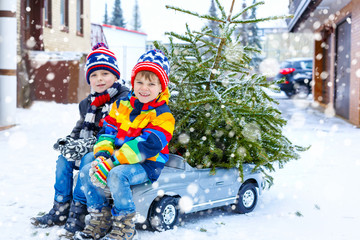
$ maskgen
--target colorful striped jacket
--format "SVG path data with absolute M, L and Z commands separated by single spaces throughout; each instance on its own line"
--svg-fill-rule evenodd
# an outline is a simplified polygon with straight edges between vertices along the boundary
M 103 133 L 100 135 L 98 140 L 94 147 L 94 157 L 103 156 L 107 158 L 111 157 L 115 166 L 122 164 L 131 164 L 140 163 L 148 174 L 148 178 L 152 181 L 156 181 L 169 157 L 168 144 L 172 137 L 175 124 L 175 120 L 168 106 L 169 96 L 168 88 L 160 94 L 158 98 L 149 103 L 143 104 L 130 92 L 127 97 L 119 99 L 113 103 L 109 115 L 105 117 Z

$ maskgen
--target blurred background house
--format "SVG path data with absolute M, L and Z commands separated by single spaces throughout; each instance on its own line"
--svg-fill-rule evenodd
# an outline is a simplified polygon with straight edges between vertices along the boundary
M 90 5 L 88 1 L 80 0 L 73 1 L 65 0 L 38 0 L 34 1 L 22 0 L 17 0 L 17 37 L 17 54 L 21 59 L 17 65 L 17 79 L 18 84 L 17 91 L 17 106 L 26 106 L 35 100 L 47 100 L 55 101 L 59 103 L 75 103 L 84 98 L 90 91 L 84 79 L 84 74 L 83 70 L 85 61 L 86 54 L 90 48 Z
M 2 97 L 0 97 L 0 128 L 11 126 L 15 124 L 15 113 L 16 107 L 29 107 L 34 100 L 53 101 L 60 103 L 77 103 L 90 93 L 90 87 L 86 82 L 84 68 L 87 54 L 91 51 L 91 47 L 99 42 L 105 42 L 115 53 L 118 59 L 122 78 L 129 79 L 131 69 L 135 64 L 138 58 L 146 50 L 146 34 L 139 31 L 135 31 L 106 24 L 91 24 L 90 9 L 90 1 L 80 0 L 11 0 L 7 1 L 0 1 L 0 39 L 5 38 L 1 42 L 0 47 L 2 55 L 0 61 L 0 89 Z
M 359 127 L 360 123 L 360 49 L 359 41 L 360 39 L 360 0 L 344 0 L 340 1 L 324 0 L 291 0 L 289 5 L 290 13 L 294 13 L 294 18 L 288 21 L 289 31 L 298 33 L 310 31 L 314 33 L 314 52 L 313 56 L 314 62 L 313 81 L 314 79 L 313 94 L 314 99 L 325 109 L 347 120 L 351 123 Z

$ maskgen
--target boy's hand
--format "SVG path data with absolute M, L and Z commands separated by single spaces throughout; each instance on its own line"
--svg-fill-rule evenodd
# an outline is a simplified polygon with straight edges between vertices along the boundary
M 60 151 L 61 155 L 65 157 L 68 161 L 80 161 L 83 156 L 87 153 L 91 151 L 96 141 L 96 137 L 90 137 L 92 138 L 82 139 L 72 139 L 68 138 L 64 139 L 60 139 L 57 141 L 59 142 L 54 145 L 54 149 Z
M 65 145 L 74 140 L 74 139 L 69 136 L 64 137 L 66 138 L 59 138 L 55 144 L 53 146 L 54 149 L 57 150 L 61 150 Z
M 91 182 L 96 186 L 104 189 L 106 187 L 107 183 L 107 177 L 109 172 L 114 166 L 113 161 L 112 163 L 111 157 L 107 159 L 101 156 L 97 158 L 91 163 L 92 168 L 90 170 L 90 174 Z

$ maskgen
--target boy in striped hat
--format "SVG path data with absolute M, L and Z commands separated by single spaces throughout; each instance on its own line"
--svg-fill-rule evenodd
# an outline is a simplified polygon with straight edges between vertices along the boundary
M 87 215 L 86 198 L 81 188 L 81 182 L 78 181 L 73 191 L 73 173 L 74 169 L 80 169 L 93 160 L 93 154 L 86 154 L 92 151 L 93 146 L 97 140 L 96 136 L 102 126 L 102 119 L 107 115 L 111 105 L 116 100 L 127 95 L 129 91 L 120 80 L 120 73 L 114 53 L 108 49 L 104 43 L 98 43 L 87 56 L 86 67 L 86 79 L 91 88 L 91 94 L 79 103 L 80 120 L 78 120 L 70 135 L 64 138 L 60 138 L 53 147 L 60 152 L 56 165 L 55 195 L 53 208 L 44 216 L 32 218 L 32 224 L 42 227 L 48 227 L 54 225 L 64 225 L 69 235 L 82 230 L 85 226 L 85 215 Z
M 143 183 L 149 181 L 153 182 L 157 180 L 169 156 L 168 144 L 172 137 L 174 129 L 175 120 L 168 107 L 169 95 L 168 83 L 169 65 L 168 59 L 158 50 L 151 50 L 141 56 L 133 69 L 131 78 L 132 90 L 126 98 L 120 99 L 113 104 L 109 114 L 105 119 L 106 126 L 104 134 L 100 135 L 98 141 L 94 147 L 94 162 L 85 166 L 80 173 L 81 180 L 86 194 L 88 208 L 91 217 L 83 232 L 76 232 L 74 239 L 110 239 L 132 239 L 135 234 L 135 224 L 133 219 L 135 215 L 135 207 L 130 186 Z M 112 209 L 104 193 L 104 189 L 107 185 L 114 201 Z M 111 227 L 111 233 L 106 234 Z

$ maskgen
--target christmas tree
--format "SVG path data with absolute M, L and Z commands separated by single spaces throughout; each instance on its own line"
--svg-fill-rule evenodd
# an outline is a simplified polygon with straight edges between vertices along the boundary
M 120 27 L 125 28 L 126 26 L 123 15 L 121 7 L 121 3 L 120 0 L 115 0 L 113 9 L 112 18 L 110 22 L 110 24 L 116 26 Z
M 210 168 L 215 172 L 217 167 L 238 167 L 242 175 L 242 167 L 244 163 L 251 163 L 255 165 L 255 170 L 259 169 L 264 173 L 268 182 L 272 184 L 272 178 L 268 173 L 275 170 L 274 163 L 281 167 L 288 161 L 299 158 L 299 152 L 306 149 L 293 144 L 282 132 L 283 128 L 286 124 L 286 120 L 282 118 L 281 113 L 277 108 L 277 102 L 265 92 L 263 88 L 273 88 L 273 83 L 267 81 L 265 76 L 253 74 L 249 65 L 253 55 L 259 53 L 259 49 L 251 46 L 241 44 L 240 36 L 234 36 L 234 31 L 242 24 L 246 24 L 287 17 L 283 16 L 255 19 L 244 19 L 240 17 L 263 2 L 259 2 L 245 8 L 237 14 L 232 13 L 235 0 L 233 0 L 228 15 L 219 0 L 215 0 L 221 16 L 205 15 L 171 6 L 165 7 L 211 21 L 216 21 L 220 29 L 219 34 L 214 33 L 207 25 L 200 31 L 192 31 L 187 24 L 185 34 L 168 33 L 171 46 L 167 48 L 156 41 L 155 46 L 160 49 L 169 57 L 171 64 L 170 86 L 171 98 L 170 107 L 176 119 L 176 126 L 171 146 L 170 151 L 183 155 L 191 166 L 199 168 Z M 220 39 L 218 44 L 209 40 L 213 38 Z M 174 38 L 181 41 L 174 42 Z
M 132 29 L 138 31 L 141 29 L 141 21 L 140 17 L 138 1 L 136 0 L 135 3 L 133 13 L 133 20 Z
M 107 3 L 105 3 L 105 10 L 104 19 L 103 23 L 106 24 L 108 24 L 108 14 L 107 7 Z

